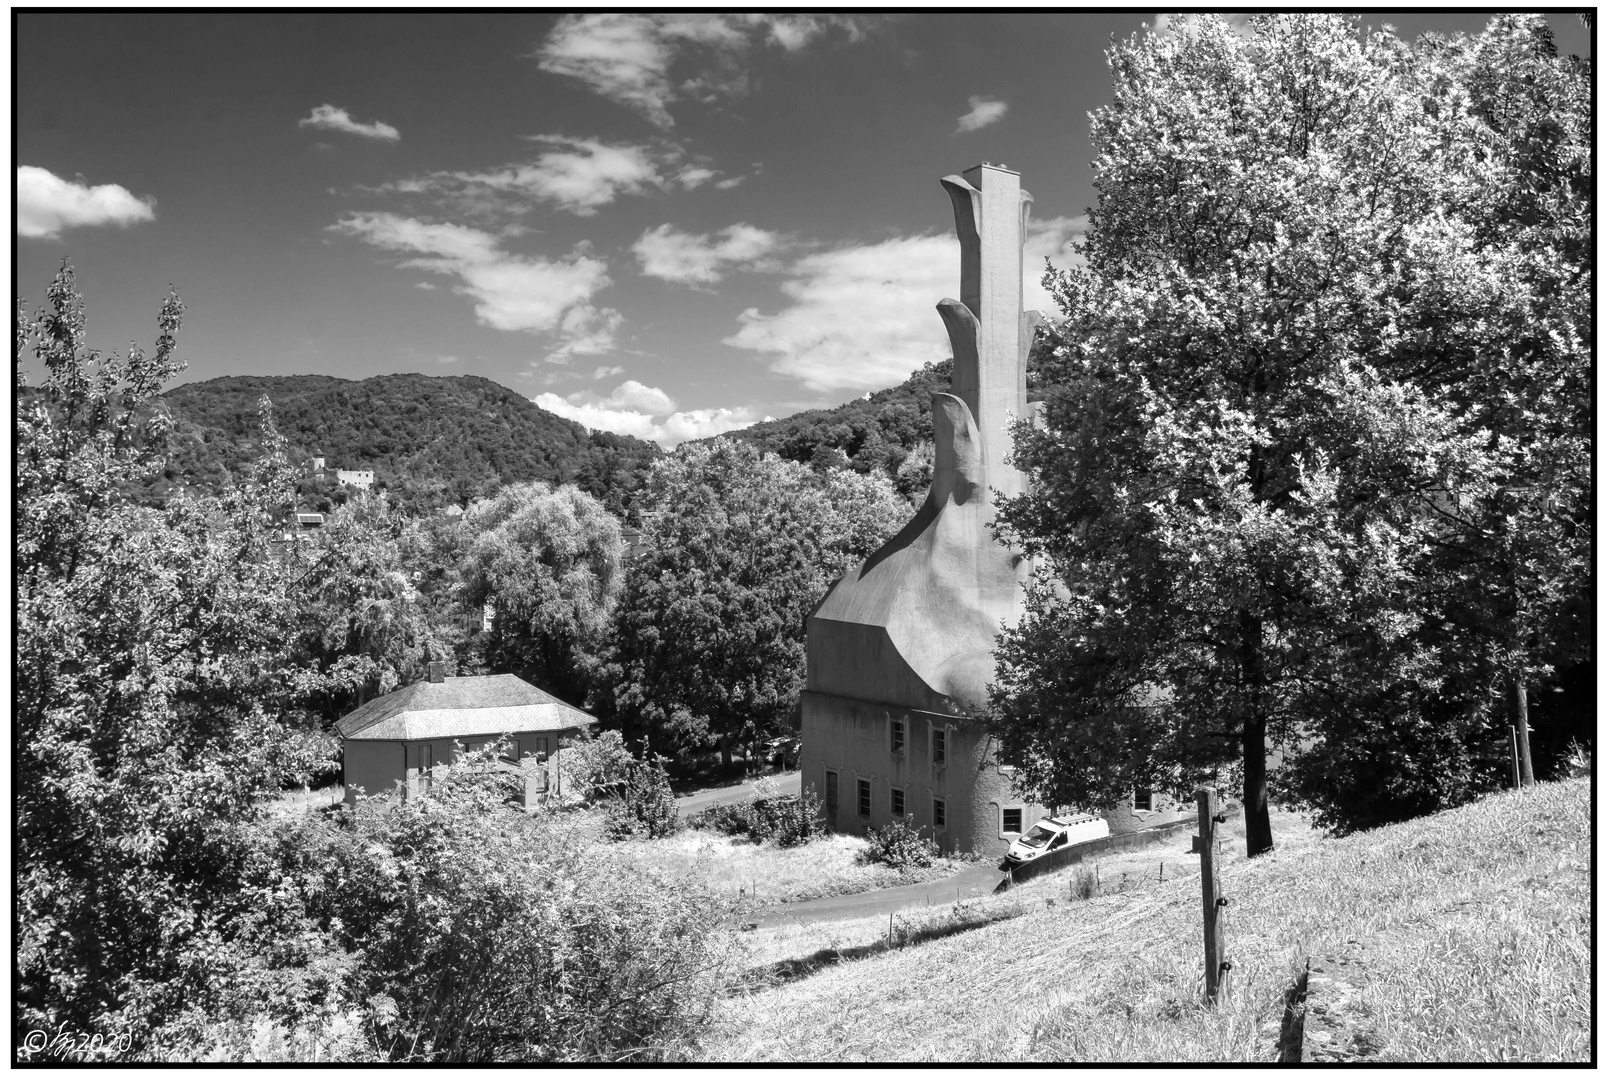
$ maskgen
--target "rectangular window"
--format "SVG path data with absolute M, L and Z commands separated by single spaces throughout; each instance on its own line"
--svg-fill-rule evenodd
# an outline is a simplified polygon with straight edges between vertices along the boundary
M 1134 810 L 1150 811 L 1152 808 L 1152 794 L 1150 790 L 1146 788 L 1137 788 L 1134 793 L 1133 806 Z
M 933 762 L 937 765 L 944 765 L 946 758 L 946 733 L 944 728 L 935 728 L 932 733 L 933 749 Z
M 903 720 L 891 720 L 890 726 L 891 752 L 895 754 L 903 753 L 905 742 L 905 725 Z
M 870 781 L 862 779 L 857 779 L 858 813 L 860 817 L 869 818 L 871 809 L 871 788 Z
M 423 790 L 428 791 L 431 784 L 431 774 L 433 766 L 432 748 L 430 744 L 423 744 L 420 749 L 420 768 L 421 786 Z
M 903 789 L 897 788 L 891 788 L 891 813 L 897 819 L 903 819 L 905 816 L 905 793 Z
M 828 770 L 825 775 L 825 804 L 827 811 L 830 815 L 836 815 L 838 808 L 838 773 Z
M 946 816 L 945 818 L 946 805 L 944 800 L 936 799 L 933 804 L 933 816 L 935 829 L 944 829 L 946 824 Z
M 1002 808 L 1002 833 L 1022 833 L 1022 819 L 1023 811 L 1021 807 Z

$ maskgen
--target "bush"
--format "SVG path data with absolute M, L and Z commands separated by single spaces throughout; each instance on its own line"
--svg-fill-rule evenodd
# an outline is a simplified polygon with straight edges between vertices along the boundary
M 637 761 L 626 747 L 619 731 L 604 731 L 595 736 L 584 732 L 573 740 L 568 740 L 560 747 L 559 762 L 567 788 L 585 800 L 590 801 L 609 796 L 623 796 Z
M 690 1053 L 718 991 L 726 960 L 714 930 L 727 913 L 718 900 L 690 884 L 623 868 L 583 846 L 547 815 L 528 816 L 506 804 L 513 787 L 487 751 L 476 751 L 455 764 L 427 795 L 399 805 L 366 801 L 336 824 L 314 818 L 285 821 L 265 840 L 262 887 L 250 897 L 278 933 L 263 951 L 281 984 L 308 999 L 293 1009 L 264 996 L 237 1021 L 204 1032 L 169 1056 L 242 1057 L 266 1041 L 291 1058 L 308 1052 L 310 1030 L 327 1036 L 344 1035 L 337 1050 L 347 1060 L 367 1056 L 382 1060 L 477 1063 L 676 1060 Z M 264 1040 L 265 1022 L 277 1033 Z
M 712 806 L 693 816 L 688 823 L 691 827 L 708 829 L 734 836 L 746 836 L 756 844 L 774 840 L 781 848 L 800 846 L 826 833 L 821 801 L 809 787 L 802 796 L 782 795 L 765 795 L 739 803 Z
M 930 867 L 939 856 L 937 845 L 930 839 L 922 837 L 919 830 L 911 824 L 912 818 L 908 817 L 880 829 L 874 828 L 868 831 L 868 849 L 859 856 L 864 864 L 880 863 L 899 870 Z
M 642 835 L 654 839 L 674 834 L 680 828 L 679 813 L 662 761 L 634 764 L 628 771 L 621 800 L 620 813 L 610 818 L 606 833 L 613 839 L 626 839 Z

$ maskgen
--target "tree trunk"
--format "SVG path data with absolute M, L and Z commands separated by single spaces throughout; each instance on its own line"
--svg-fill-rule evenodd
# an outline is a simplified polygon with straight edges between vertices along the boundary
M 1243 763 L 1244 779 L 1243 802 L 1248 857 L 1252 858 L 1274 850 L 1267 795 L 1265 724 L 1261 718 L 1255 721 L 1249 719 L 1243 726 Z
M 722 759 L 723 771 L 730 771 L 732 764 L 732 752 L 731 741 L 728 736 L 723 735 L 719 737 L 718 743 Z
M 1529 743 L 1528 712 L 1529 714 L 1527 692 L 1524 678 L 1517 675 L 1514 681 L 1514 690 L 1517 713 L 1516 718 L 1516 732 L 1518 744 L 1521 779 L 1522 787 L 1532 787 L 1535 782 Z
M 1243 803 L 1248 858 L 1254 858 L 1274 849 L 1267 797 L 1266 723 L 1262 710 L 1264 676 L 1262 619 L 1243 609 L 1240 613 L 1242 675 L 1244 697 L 1242 727 L 1244 788 Z

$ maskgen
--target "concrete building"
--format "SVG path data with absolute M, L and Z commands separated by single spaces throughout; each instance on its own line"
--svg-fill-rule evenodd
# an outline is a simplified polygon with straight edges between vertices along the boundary
M 375 478 L 374 470 L 337 470 L 337 478 L 339 482 L 361 488 L 367 491 L 373 485 Z
M 557 757 L 560 739 L 575 736 L 595 722 L 594 718 L 511 674 L 445 678 L 440 661 L 430 663 L 427 679 L 370 701 L 342 718 L 334 727 L 342 742 L 343 779 L 347 802 L 354 803 L 358 795 L 394 794 L 405 800 L 428 791 L 433 778 L 460 754 L 509 734 L 513 751 L 501 763 L 525 774 L 524 802 L 528 806 L 561 794 Z
M 1022 249 L 1030 196 L 1020 188 L 1018 173 L 987 163 L 941 182 L 952 203 L 962 253 L 960 299 L 938 304 L 954 354 L 953 393 L 934 395 L 935 471 L 928 498 L 904 529 L 833 587 L 807 620 L 807 685 L 801 701 L 801 764 L 805 783 L 822 792 L 833 829 L 855 833 L 908 816 L 946 850 L 1001 855 L 1014 837 L 1049 810 L 1016 795 L 1011 771 L 997 762 L 993 740 L 974 719 L 986 706 L 997 629 L 1020 615 L 1024 559 L 993 540 L 987 529 L 993 517 L 992 489 L 1008 496 L 1023 491 L 1023 475 L 1006 465 L 1012 419 L 1028 417 L 1025 365 L 1039 315 L 1022 311 Z
M 987 163 L 940 181 L 951 200 L 961 251 L 960 300 L 945 299 L 938 305 L 955 357 L 951 393 L 934 394 L 934 475 L 929 495 L 912 520 L 889 542 L 835 584 L 807 620 L 807 680 L 800 711 L 802 781 L 823 795 L 832 829 L 857 833 L 907 817 L 943 849 L 1001 856 L 1015 836 L 1055 809 L 1038 805 L 1015 792 L 1013 770 L 998 763 L 994 741 L 977 719 L 985 712 L 997 631 L 1020 618 L 1027 562 L 992 538 L 993 491 L 1009 497 L 1025 490 L 1024 476 L 1007 465 L 1013 419 L 1030 418 L 1026 386 L 1027 358 L 1041 316 L 1022 310 L 1022 253 L 1030 196 L 1021 189 L 1017 172 Z M 1129 832 L 1173 816 L 1145 792 L 1139 807 L 1119 806 L 1106 814 L 1114 832 Z

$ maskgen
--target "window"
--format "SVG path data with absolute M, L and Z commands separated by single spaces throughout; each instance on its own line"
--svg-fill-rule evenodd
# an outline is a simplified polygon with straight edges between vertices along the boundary
M 871 785 L 869 780 L 857 779 L 858 813 L 860 817 L 869 818 L 871 809 Z
M 933 763 L 937 765 L 945 765 L 946 757 L 946 732 L 944 728 L 935 728 L 932 732 L 932 743 Z
M 838 773 L 831 771 L 827 771 L 825 777 L 825 805 L 829 815 L 836 815 L 838 807 Z
M 1022 819 L 1023 811 L 1021 807 L 1002 808 L 1002 833 L 1022 833 Z
M 1133 805 L 1134 810 L 1150 811 L 1152 808 L 1152 794 L 1150 790 L 1146 788 L 1136 788 L 1134 792 Z
M 933 803 L 933 817 L 935 829 L 941 829 L 945 828 L 946 820 L 946 805 L 944 800 L 939 799 L 935 799 Z
M 433 765 L 432 748 L 430 744 L 423 744 L 420 748 L 420 767 L 421 789 L 425 791 L 429 790 L 431 783 L 431 773 Z
M 891 813 L 897 819 L 903 819 L 905 816 L 905 793 L 903 789 L 899 788 L 891 788 Z
M 905 746 L 905 724 L 903 720 L 891 720 L 890 727 L 891 753 L 902 754 Z

